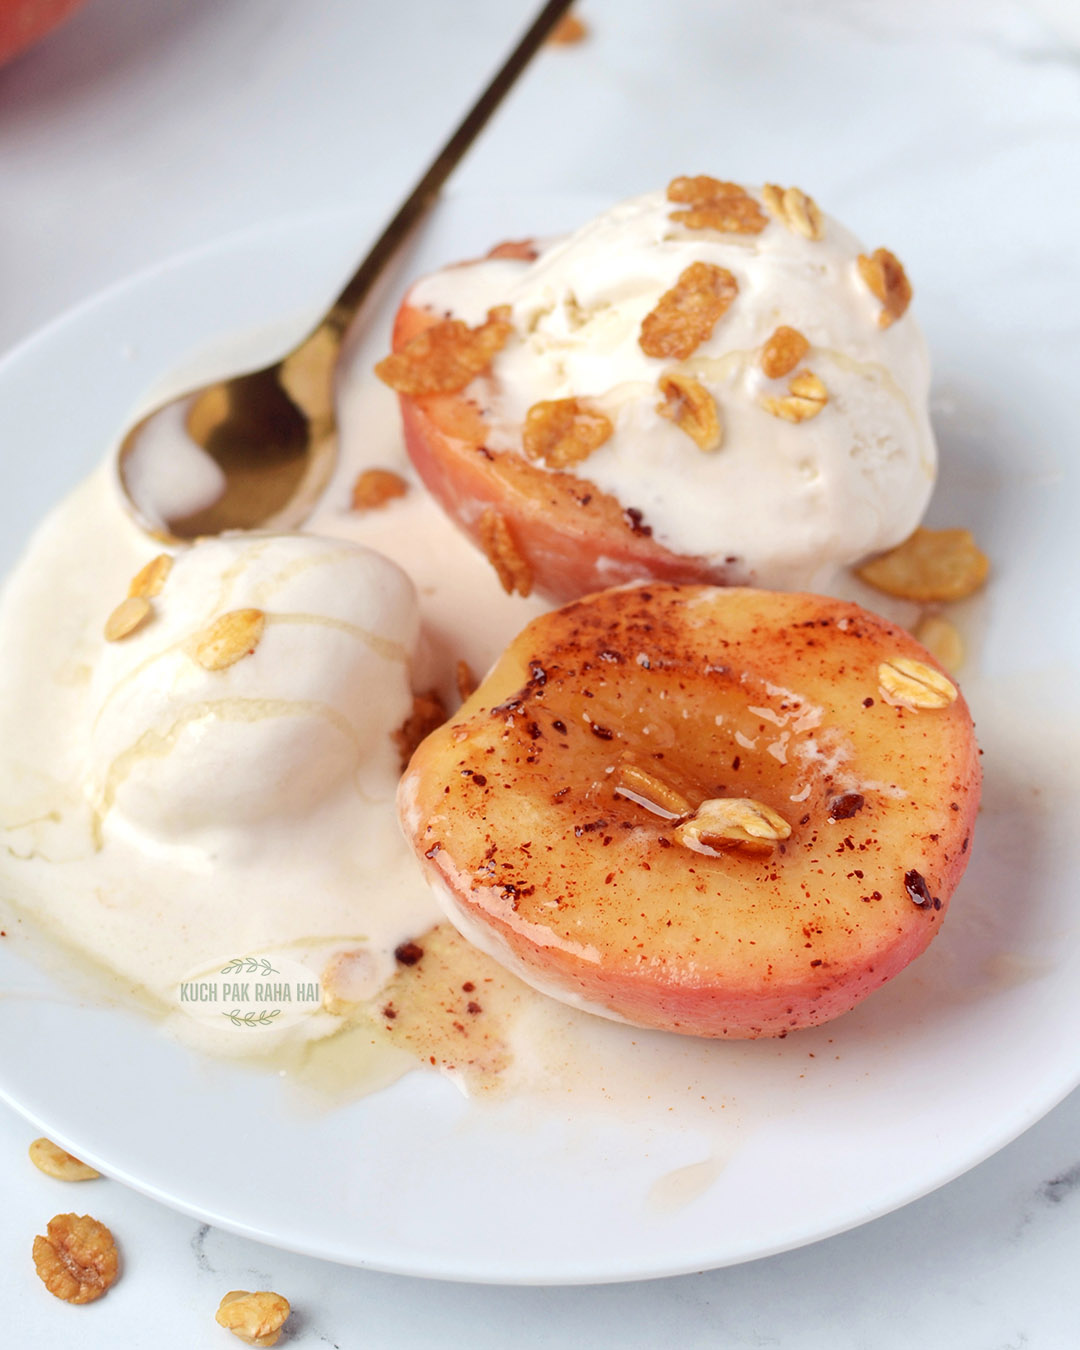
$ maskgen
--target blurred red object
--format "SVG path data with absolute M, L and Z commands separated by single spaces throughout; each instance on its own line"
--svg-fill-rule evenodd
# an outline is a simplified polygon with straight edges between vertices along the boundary
M 86 0 L 0 0 L 0 66 L 60 25 L 66 18 L 83 4 Z

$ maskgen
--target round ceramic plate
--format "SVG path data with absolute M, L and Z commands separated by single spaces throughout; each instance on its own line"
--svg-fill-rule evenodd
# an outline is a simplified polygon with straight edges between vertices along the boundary
M 1058 447 L 1072 443 L 1070 374 L 1054 383 L 1046 354 L 1007 360 L 975 342 L 954 313 L 934 312 L 935 278 L 920 277 L 938 374 L 935 414 L 945 465 L 930 520 L 974 529 L 996 565 L 990 588 L 956 615 L 971 651 L 963 679 L 987 756 L 983 812 L 973 858 L 942 935 L 929 954 L 845 1019 L 782 1041 L 705 1043 L 611 1026 L 602 1035 L 589 1090 L 505 1102 L 470 1101 L 435 1074 L 414 1073 L 366 1099 L 320 1104 L 285 1078 L 203 1058 L 163 1037 L 155 1023 L 77 991 L 18 942 L 0 941 L 0 1095 L 51 1136 L 116 1179 L 219 1227 L 337 1261 L 416 1275 L 492 1282 L 597 1282 L 669 1274 L 728 1264 L 811 1242 L 889 1211 L 951 1179 L 1022 1132 L 1078 1082 L 1078 634 L 1065 618 L 1077 590 L 1077 466 L 1057 460 Z M 77 308 L 0 363 L 0 562 L 7 571 L 37 518 L 101 457 L 134 405 L 156 383 L 191 365 L 223 334 L 255 361 L 297 335 L 331 295 L 374 223 L 361 213 L 283 223 L 178 259 Z M 494 240 L 568 227 L 598 204 L 581 200 L 445 202 L 388 287 L 386 308 L 370 321 L 371 351 L 385 343 L 394 288 L 405 274 L 481 252 Z M 604 1082 L 603 1036 L 632 1037 L 635 1057 L 629 1080 Z

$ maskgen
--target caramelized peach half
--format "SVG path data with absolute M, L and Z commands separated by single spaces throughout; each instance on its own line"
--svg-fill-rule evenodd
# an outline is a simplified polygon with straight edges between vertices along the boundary
M 935 937 L 967 861 L 981 782 L 978 754 L 967 704 L 931 656 L 901 629 L 848 603 L 811 595 L 653 583 L 602 592 L 535 620 L 519 635 L 455 717 L 421 743 L 402 782 L 399 800 L 403 826 L 448 914 L 465 936 L 545 993 L 617 1020 L 701 1036 L 741 1038 L 781 1035 L 837 1017 L 904 968 Z
M 501 518 L 537 590 L 561 603 L 607 586 L 653 577 L 668 581 L 724 583 L 734 578 L 729 566 L 713 566 L 704 559 L 679 555 L 657 543 L 631 502 L 627 507 L 579 475 L 541 468 L 516 452 L 488 448 L 484 406 L 468 392 L 419 396 L 399 395 L 406 448 L 424 484 L 459 527 L 481 548 L 486 547 L 482 522 L 494 510 Z M 394 322 L 393 347 L 395 351 L 443 317 L 410 304 L 407 297 Z

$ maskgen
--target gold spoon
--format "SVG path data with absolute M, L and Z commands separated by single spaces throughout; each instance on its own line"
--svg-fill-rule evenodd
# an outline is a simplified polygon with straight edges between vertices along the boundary
M 123 437 L 116 462 L 122 491 L 137 520 L 155 537 L 175 543 L 232 529 L 295 528 L 309 515 L 331 475 L 337 458 L 337 427 L 333 395 L 334 371 L 348 326 L 404 238 L 433 204 L 444 182 L 573 0 L 548 0 L 516 47 L 441 150 L 314 330 L 295 348 L 271 366 L 211 384 L 169 401 L 136 423 Z M 162 487 L 161 467 L 168 480 L 170 459 L 175 477 L 188 478 L 183 495 Z

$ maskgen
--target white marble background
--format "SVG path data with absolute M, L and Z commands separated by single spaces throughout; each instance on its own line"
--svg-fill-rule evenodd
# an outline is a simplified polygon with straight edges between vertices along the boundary
M 920 284 L 920 314 L 933 343 L 984 345 L 988 386 L 1006 403 L 1010 348 L 1045 356 L 1048 374 L 1080 370 L 1080 276 L 1075 245 L 1080 216 L 1080 36 L 1077 0 L 908 0 L 758 0 L 584 0 L 589 42 L 542 55 L 458 175 L 458 191 L 601 191 L 615 198 L 663 183 L 677 170 L 800 183 L 868 240 L 894 246 Z M 443 1285 L 336 1268 L 213 1232 L 104 1180 L 74 1198 L 24 1159 L 33 1130 L 0 1111 L 0 1327 L 17 1350 L 195 1347 L 233 1344 L 211 1321 L 221 1293 L 233 1287 L 277 1288 L 294 1302 L 290 1346 L 404 1350 L 408 1347 L 780 1347 L 784 1350 L 1068 1350 L 1080 1344 L 1080 1096 L 1075 1094 L 1020 1140 L 938 1193 L 849 1234 L 749 1266 L 646 1284 L 570 1289 L 514 1289 Z M 0 351 L 83 297 L 170 253 L 282 214 L 370 199 L 390 210 L 532 11 L 524 0 L 93 0 L 69 26 L 0 75 Z M 103 1302 L 71 1309 L 46 1296 L 29 1264 L 30 1240 L 52 1213 L 83 1201 L 122 1237 L 126 1274 Z

